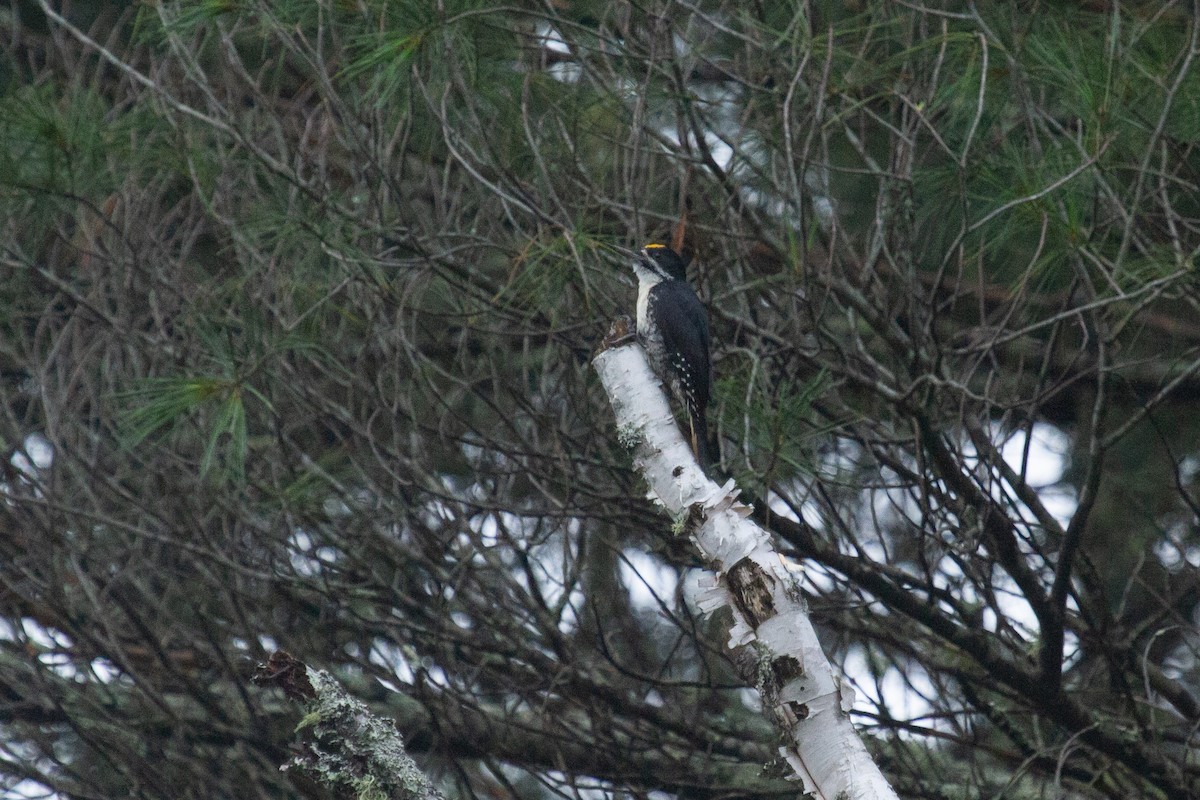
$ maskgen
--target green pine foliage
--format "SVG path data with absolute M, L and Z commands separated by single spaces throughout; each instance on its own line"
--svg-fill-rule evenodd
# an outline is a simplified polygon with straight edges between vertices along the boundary
M 1170 797 L 1193 791 L 1195 548 L 1197 347 L 1194 264 L 1200 245 L 1200 82 L 1193 9 L 1181 3 L 613 2 L 486 3 L 481 0 L 170 0 L 133 4 L 78 0 L 59 10 L 94 46 L 25 0 L 1 12 L 0 154 L 0 652 L 0 779 L 24 770 L 68 796 L 298 796 L 310 790 L 275 769 L 294 722 L 244 685 L 245 666 L 272 642 L 331 670 L 382 711 L 410 717 L 419 747 L 462 797 L 611 793 L 781 798 L 796 787 L 761 770 L 778 746 L 725 654 L 721 620 L 698 623 L 683 587 L 638 607 L 626 573 L 661 569 L 665 585 L 697 566 L 644 494 L 588 364 L 613 317 L 634 312 L 628 249 L 684 231 L 716 343 L 713 423 L 731 473 L 755 496 L 781 498 L 821 525 L 772 529 L 784 552 L 814 578 L 804 584 L 835 659 L 863 655 L 861 723 L 890 775 L 910 797 Z M 1049 639 L 1023 598 L 1030 584 L 1049 597 L 1069 536 L 1053 526 L 1094 489 L 1066 587 L 1061 694 L 1038 669 Z M 1001 474 L 987 440 L 1051 430 L 1066 468 L 1050 487 Z M 20 450 L 46 438 L 54 466 L 34 469 Z M 908 686 L 905 703 L 874 702 L 871 683 Z M 22 630 L 58 630 L 54 643 Z
M 740 441 L 741 451 L 731 456 L 730 461 L 740 467 L 740 481 L 760 491 L 774 484 L 812 475 L 819 467 L 816 452 L 820 444 L 837 426 L 821 417 L 813 405 L 830 386 L 827 374 L 819 374 L 803 384 L 789 379 L 771 387 L 764 365 L 749 362 L 734 370 L 727 368 L 719 378 L 715 392 L 720 428 Z

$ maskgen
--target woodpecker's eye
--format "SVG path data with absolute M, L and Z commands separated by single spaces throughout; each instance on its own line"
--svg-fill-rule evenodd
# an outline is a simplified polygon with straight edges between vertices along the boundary
M 642 254 L 647 261 L 654 265 L 655 270 L 666 278 L 682 280 L 686 280 L 686 262 L 668 246 L 656 243 L 647 245 L 641 250 Z

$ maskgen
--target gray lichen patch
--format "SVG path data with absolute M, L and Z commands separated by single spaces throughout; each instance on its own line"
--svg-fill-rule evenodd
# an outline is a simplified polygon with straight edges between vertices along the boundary
M 638 428 L 632 425 L 618 426 L 617 433 L 617 439 L 619 444 L 627 450 L 632 452 L 642 440 L 642 436 Z
M 368 799 L 398 797 L 407 800 L 443 800 L 439 793 L 404 750 L 403 740 L 392 721 L 374 714 L 360 701 L 348 694 L 328 672 L 309 669 L 308 675 L 317 695 L 308 703 L 308 711 L 300 727 L 312 727 L 312 740 L 306 744 L 305 752 L 291 761 L 285 768 L 299 768 L 326 786 L 348 788 L 356 798 Z

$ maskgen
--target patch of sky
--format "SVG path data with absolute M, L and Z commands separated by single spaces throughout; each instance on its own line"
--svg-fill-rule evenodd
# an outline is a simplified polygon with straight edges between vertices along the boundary
M 871 666 L 864 648 L 855 646 L 850 648 L 843 659 L 842 668 L 844 676 L 849 680 L 855 691 L 853 710 L 864 714 L 875 714 L 886 708 L 887 715 L 894 719 L 911 721 L 926 720 L 925 724 L 936 728 L 944 727 L 946 723 L 939 724 L 933 715 L 934 707 L 928 698 L 937 694 L 936 689 L 925 671 L 914 662 L 907 663 L 903 674 L 899 669 L 888 667 L 879 676 Z M 902 731 L 900 736 L 913 736 L 907 734 Z
M 679 582 L 678 573 L 674 568 L 654 556 L 636 549 L 623 550 L 620 565 L 620 576 L 629 593 L 632 607 L 639 610 L 659 609 L 662 604 L 673 605 L 673 597 Z

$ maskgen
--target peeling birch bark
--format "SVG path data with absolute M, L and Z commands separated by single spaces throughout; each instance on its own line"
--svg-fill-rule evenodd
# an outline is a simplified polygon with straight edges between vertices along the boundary
M 674 419 L 662 388 L 652 373 L 639 346 L 630 343 L 604 349 L 592 361 L 613 405 L 620 440 L 632 447 L 635 464 L 649 484 L 654 495 L 675 520 L 683 519 L 688 533 L 717 574 L 706 581 L 700 606 L 707 614 L 728 605 L 735 621 L 730 631 L 729 647 L 752 646 L 758 655 L 758 663 L 743 666 L 744 677 L 753 682 L 787 743 L 779 750 L 803 784 L 804 791 L 824 800 L 879 800 L 896 797 L 854 729 L 848 713 L 853 701 L 852 689 L 841 682 L 824 655 L 798 585 L 772 546 L 769 535 L 748 517 L 750 508 L 739 502 L 733 480 L 720 487 L 702 472 Z

